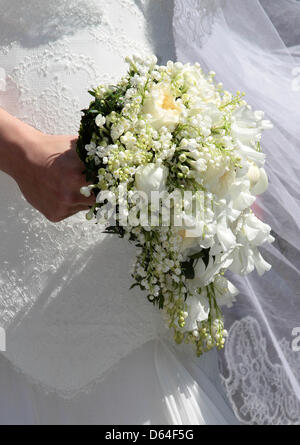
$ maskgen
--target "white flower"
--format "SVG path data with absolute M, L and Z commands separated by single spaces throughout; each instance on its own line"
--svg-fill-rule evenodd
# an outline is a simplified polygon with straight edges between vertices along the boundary
M 197 108 L 201 107 L 205 103 L 213 103 L 218 101 L 218 94 L 213 84 L 209 83 L 201 71 L 196 67 L 186 65 L 183 69 L 184 81 L 184 86 L 188 91 L 189 100 L 189 104 L 190 108 Z
M 239 108 L 233 113 L 232 120 L 232 132 L 233 136 L 237 138 L 240 142 L 246 145 L 253 144 L 251 143 L 259 142 L 261 138 L 261 134 L 263 130 L 272 128 L 271 122 L 263 119 L 264 113 L 257 111 L 253 112 L 250 106 L 244 106 Z
M 263 165 L 265 158 L 264 154 L 256 150 L 256 145 L 261 139 L 262 131 L 273 128 L 273 126 L 270 121 L 263 119 L 264 113 L 259 111 L 253 112 L 250 106 L 242 106 L 235 111 L 232 116 L 232 124 L 231 128 L 233 137 L 237 140 L 240 153 L 245 159 L 248 159 L 253 161 L 259 165 Z
M 233 263 L 230 266 L 230 270 L 235 273 L 242 275 L 245 275 L 250 273 L 256 268 L 260 275 L 271 269 L 271 265 L 264 260 L 257 247 L 267 242 L 271 244 L 274 240 L 270 233 L 272 229 L 260 220 L 250 211 L 241 215 L 237 222 L 237 239 L 238 247 L 235 248 L 232 254 Z
M 198 151 L 194 150 L 195 151 L 191 152 L 191 156 L 197 158 L 197 157 L 199 158 L 195 161 L 189 161 L 189 165 L 198 173 L 196 174 L 200 174 L 199 176 L 201 179 L 201 174 L 206 171 L 207 165 L 206 159 L 200 158 L 200 154 Z
M 239 239 L 238 243 L 246 244 L 246 242 L 250 243 L 253 245 L 258 246 L 266 242 L 273 242 L 274 238 L 270 234 L 271 230 L 270 226 L 264 223 L 259 219 L 250 211 L 246 214 L 241 217 L 242 222 L 242 226 L 239 233 L 238 239 Z
M 161 84 L 157 84 L 152 87 L 149 93 L 144 102 L 142 113 L 149 117 L 149 121 L 155 129 L 160 129 L 162 126 L 167 127 L 169 131 L 174 131 L 175 127 L 179 122 L 183 107 L 178 101 L 176 101 L 170 89 L 167 85 Z
M 242 159 L 247 160 L 253 161 L 255 163 L 260 166 L 263 166 L 265 162 L 266 155 L 264 153 L 260 152 L 253 148 L 247 145 L 243 144 L 238 140 L 237 141 L 238 152 Z
M 121 124 L 123 123 L 116 123 L 112 125 L 111 130 L 111 136 L 114 142 L 124 133 L 125 129 L 125 127 Z
M 271 269 L 271 265 L 265 261 L 259 251 L 256 247 L 252 247 L 248 245 L 235 249 L 232 255 L 232 263 L 229 268 L 231 272 L 241 275 L 247 275 L 253 272 L 255 268 L 256 268 L 259 275 L 263 275 L 263 274 Z
M 86 151 L 87 151 L 89 156 L 92 156 L 96 154 L 97 148 L 96 144 L 93 142 L 89 143 L 91 144 L 86 144 L 85 147 Z
M 81 194 L 87 198 L 91 196 L 91 191 L 96 187 L 93 185 L 87 185 L 89 186 L 85 186 L 81 187 L 80 192 Z
M 241 212 L 247 208 L 251 207 L 254 202 L 255 202 L 255 198 L 250 191 L 250 181 L 246 178 L 238 178 L 232 185 L 230 191 L 231 198 L 231 202 L 229 205 L 232 209 L 237 210 Z
M 133 134 L 132 132 L 128 131 L 122 136 L 121 137 L 121 141 L 126 147 L 126 148 L 130 149 L 134 149 L 135 146 L 137 142 L 136 138 Z
M 231 229 L 228 226 L 226 215 L 225 211 L 219 216 L 218 220 L 217 229 L 216 233 L 219 241 L 224 251 L 226 251 L 235 247 L 236 243 L 236 238 L 233 233 Z
M 106 122 L 106 118 L 102 114 L 98 114 L 96 118 L 95 117 L 95 122 L 98 127 L 102 127 L 104 126 Z
M 257 195 L 259 195 L 263 193 L 267 190 L 268 186 L 268 177 L 263 167 L 259 168 L 256 164 L 252 164 L 254 165 L 251 165 L 248 171 L 247 175 L 250 181 L 251 187 L 250 189 L 252 194 Z
M 219 274 L 222 269 L 228 269 L 232 262 L 232 258 L 231 251 L 225 254 L 217 255 L 215 259 L 210 255 L 209 260 L 207 267 L 203 260 L 199 259 L 195 267 L 195 278 L 188 281 L 188 286 L 192 289 L 203 288 L 207 286 L 214 281 L 215 277 Z
M 234 170 L 229 169 L 224 172 L 224 173 L 219 179 L 217 184 L 215 186 L 211 187 L 211 191 L 220 197 L 220 198 L 225 196 L 229 191 L 236 178 L 236 174 Z
M 191 116 L 199 113 L 202 117 L 202 120 L 204 116 L 206 119 L 209 118 L 209 121 L 210 127 L 217 127 L 222 125 L 224 121 L 222 112 L 220 111 L 214 103 L 207 103 L 197 102 L 194 98 L 194 102 L 190 105 L 190 109 L 189 114 Z
M 155 191 L 160 192 L 166 191 L 166 185 L 169 172 L 165 166 L 152 163 L 150 163 L 145 166 L 140 166 L 137 170 L 135 177 L 135 186 L 137 190 L 145 193 L 151 201 L 151 192 Z
M 225 277 L 221 276 L 217 276 L 214 282 L 214 289 L 216 300 L 219 306 L 222 307 L 222 306 L 226 306 L 230 308 L 236 300 L 235 298 L 238 294 L 239 292 L 237 288 L 228 280 Z
M 192 331 L 197 330 L 198 324 L 208 319 L 210 309 L 209 305 L 208 300 L 205 295 L 200 294 L 199 296 L 191 296 L 188 300 L 188 316 L 185 321 L 184 330 L 188 332 Z
M 263 242 L 272 242 L 271 229 L 254 215 L 251 209 L 257 195 L 264 192 L 269 184 L 264 168 L 265 156 L 259 148 L 263 130 L 271 128 L 270 122 L 264 119 L 264 113 L 252 110 L 241 97 L 241 92 L 234 96 L 214 81 L 214 72 L 206 76 L 199 65 L 168 62 L 166 66 L 156 66 L 157 60 L 134 56 L 128 60 L 131 65 L 129 72 L 116 86 L 122 92 L 118 106 L 107 115 L 91 114 L 91 119 L 101 130 L 92 134 L 85 148 L 86 161 L 94 170 L 99 183 L 84 186 L 80 192 L 88 198 L 95 187 L 99 191 L 95 204 L 87 215 L 91 220 L 95 213 L 101 224 L 109 225 L 115 218 L 116 208 L 126 240 L 135 237 L 138 245 L 136 262 L 132 271 L 135 280 L 147 290 L 149 300 L 163 302 L 164 315 L 169 326 L 174 328 L 176 341 L 194 343 L 198 354 L 214 346 L 223 347 L 226 333 L 219 308 L 232 305 L 238 292 L 234 285 L 223 276 L 229 270 L 241 275 L 251 273 L 255 268 L 260 275 L 271 267 L 262 257 L 258 249 Z M 189 260 L 193 261 L 195 276 L 190 280 L 185 265 Z M 100 95 L 110 95 L 114 89 L 101 87 L 97 90 Z M 149 238 L 153 241 L 149 250 Z
M 220 196 L 226 195 L 230 186 L 234 181 L 235 177 L 235 171 L 228 171 L 226 161 L 223 159 L 221 159 L 217 162 L 213 160 L 207 164 L 207 169 L 199 174 L 198 178 L 200 183 L 203 181 L 203 186 L 213 193 L 220 194 Z

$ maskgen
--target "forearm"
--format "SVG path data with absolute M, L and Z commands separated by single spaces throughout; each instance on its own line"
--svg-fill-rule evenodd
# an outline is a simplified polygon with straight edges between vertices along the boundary
M 84 198 L 80 193 L 80 188 L 87 185 L 83 173 L 84 167 L 76 152 L 76 136 L 65 135 L 57 136 L 42 133 L 0 109 L 0 169 L 14 178 L 23 194 L 29 203 L 53 222 L 57 222 L 82 210 L 86 210 L 95 203 L 95 197 Z
M 39 133 L 39 132 L 32 127 L 19 120 L 0 108 L 0 169 L 14 178 L 16 178 L 27 156 L 27 151 L 32 143 Z

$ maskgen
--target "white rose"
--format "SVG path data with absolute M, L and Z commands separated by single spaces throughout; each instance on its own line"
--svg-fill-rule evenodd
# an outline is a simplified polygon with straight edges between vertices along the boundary
M 182 113 L 183 109 L 182 105 L 176 101 L 170 90 L 167 86 L 158 84 L 152 87 L 149 94 L 146 98 L 143 106 L 142 113 L 146 115 L 149 115 L 149 119 L 152 125 L 156 130 L 164 126 L 168 128 L 172 133 L 179 122 L 181 113 Z
M 236 178 L 236 172 L 232 170 L 228 170 L 220 177 L 218 183 L 213 187 L 212 187 L 211 191 L 220 197 L 224 197 L 229 191 Z
M 161 192 L 166 191 L 167 187 L 166 186 L 169 170 L 164 166 L 151 163 L 144 166 L 140 166 L 137 171 L 135 177 L 135 186 L 137 190 L 146 193 L 149 199 L 151 199 L 151 192 L 156 191 Z
M 224 194 L 226 194 L 228 189 L 227 185 L 231 184 L 231 179 L 232 175 L 231 172 L 227 172 L 227 166 L 226 162 L 218 162 L 220 163 L 207 164 L 205 171 L 201 172 L 200 170 L 196 179 L 199 179 L 200 183 L 203 181 L 203 186 L 213 193 L 224 191 Z

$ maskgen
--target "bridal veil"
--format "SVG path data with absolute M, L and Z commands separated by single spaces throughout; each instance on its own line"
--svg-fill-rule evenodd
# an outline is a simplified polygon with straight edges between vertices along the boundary
M 244 423 L 273 424 L 298 424 L 300 417 L 300 352 L 296 337 L 300 327 L 300 232 L 299 228 L 300 214 L 300 114 L 299 110 L 300 96 L 299 59 L 300 39 L 299 33 L 300 17 L 300 3 L 289 0 L 229 0 L 177 0 L 174 18 L 174 28 L 177 58 L 184 62 L 198 62 L 207 70 L 215 71 L 219 80 L 231 91 L 241 90 L 245 92 L 247 101 L 256 109 L 264 110 L 274 125 L 274 129 L 263 137 L 263 149 L 267 155 L 267 169 L 270 180 L 269 190 L 257 201 L 256 214 L 272 227 L 276 240 L 274 244 L 265 248 L 264 254 L 273 269 L 263 277 L 253 274 L 249 277 L 232 278 L 240 291 L 235 307 L 225 313 L 229 336 L 224 354 L 220 358 L 223 382 L 237 417 Z

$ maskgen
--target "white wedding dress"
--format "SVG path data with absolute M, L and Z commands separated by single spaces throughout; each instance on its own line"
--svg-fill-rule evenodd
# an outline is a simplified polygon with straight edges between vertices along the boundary
M 58 224 L 52 224 L 26 203 L 12 179 L 0 173 L 0 326 L 6 330 L 6 352 L 0 355 L 0 424 L 236 424 L 237 418 L 245 423 L 295 423 L 300 409 L 297 399 L 292 399 L 292 410 L 271 419 L 268 406 L 273 404 L 272 391 L 269 399 L 268 375 L 278 368 L 276 360 L 260 371 L 265 379 L 266 410 L 261 409 L 260 387 L 249 380 L 252 399 L 247 396 L 247 381 L 242 379 L 254 349 L 248 343 L 240 344 L 243 332 L 251 336 L 258 328 L 257 344 L 261 344 L 263 334 L 253 309 L 238 322 L 233 311 L 230 320 L 232 339 L 222 357 L 223 385 L 219 374 L 217 353 L 213 351 L 200 358 L 194 357 L 193 351 L 175 346 L 161 320 L 161 313 L 149 304 L 143 293 L 135 289 L 130 291 L 130 269 L 134 256 L 134 248 L 113 235 L 102 234 L 98 226 L 86 221 L 83 213 Z M 203 39 L 213 35 L 211 26 L 218 11 L 223 14 L 221 0 L 0 0 L 0 106 L 19 118 L 47 133 L 77 133 L 81 111 L 89 102 L 88 89 L 100 83 L 114 83 L 125 71 L 124 57 L 133 53 L 156 54 L 160 64 L 172 59 L 197 59 L 197 49 Z M 204 63 L 216 70 L 220 54 L 213 52 L 208 44 L 201 54 Z M 294 376 L 292 391 L 286 383 L 294 398 L 300 381 Z M 229 68 L 224 65 L 224 77 L 230 78 Z M 251 375 L 257 383 L 255 365 Z M 244 5 L 250 1 L 232 0 Z M 256 405 L 260 418 L 253 414 Z M 263 350 L 260 357 L 266 363 Z
M 86 221 L 83 213 L 54 226 L 25 202 L 14 183 L 1 173 L 0 202 L 1 251 L 0 294 L 1 325 L 6 328 L 7 351 L 0 363 L 0 423 L 108 423 L 121 424 L 125 423 L 150 424 L 214 423 L 223 424 L 234 422 L 234 417 L 222 398 L 222 392 L 218 385 L 217 361 L 214 353 L 200 361 L 199 370 L 192 360 L 172 351 L 159 311 L 152 308 L 142 292 L 130 289 L 130 271 L 135 249 L 115 236 L 102 234 L 100 228 Z M 156 53 L 162 63 L 176 58 L 172 31 L 173 1 L 95 0 L 1 0 L 0 37 L 0 65 L 6 71 L 6 89 L 1 93 L 0 106 L 46 133 L 77 133 L 80 121 L 80 110 L 89 103 L 88 89 L 103 82 L 114 83 L 126 71 L 124 56 L 135 53 L 147 54 Z

